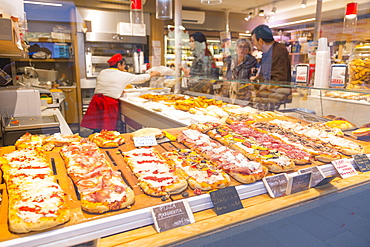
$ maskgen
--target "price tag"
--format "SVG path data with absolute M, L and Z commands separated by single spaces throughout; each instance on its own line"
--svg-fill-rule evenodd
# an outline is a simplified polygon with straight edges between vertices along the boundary
M 185 200 L 176 202 L 170 203 L 151 208 L 151 211 L 155 226 L 155 227 L 158 232 L 162 232 L 182 226 L 189 224 L 196 222 L 195 221 L 193 214 L 187 201 Z
M 365 154 L 357 154 L 359 155 L 354 155 L 353 157 L 356 164 L 362 172 L 366 172 L 370 170 L 370 161 L 369 157 Z
M 287 174 L 285 173 L 281 173 L 283 174 L 280 174 L 263 178 L 263 181 L 268 191 L 270 196 L 274 198 L 275 197 L 279 197 L 286 196 L 287 194 L 287 190 L 289 178 Z
M 342 178 L 345 178 L 357 175 L 358 174 L 351 163 L 351 160 L 346 158 L 343 159 L 335 160 L 331 162 L 334 166 Z
M 326 177 L 318 166 L 314 166 L 316 167 L 310 167 L 298 170 L 299 175 L 300 174 L 303 174 L 308 172 L 312 172 L 311 183 L 310 182 L 310 187 L 314 187 L 318 184 L 323 180 L 326 178 L 324 177 Z
M 311 179 L 312 175 L 312 172 L 307 172 L 307 173 L 296 175 L 292 177 L 290 177 L 288 188 L 289 195 L 290 194 L 292 194 L 297 193 L 302 191 L 307 190 L 310 188 Z
M 135 147 L 149 146 L 153 146 L 158 145 L 156 140 L 155 136 L 146 136 L 142 137 L 133 137 Z
M 225 214 L 226 213 L 241 209 L 243 208 L 240 198 L 234 186 L 231 186 L 211 192 L 210 195 L 212 202 L 214 206 L 214 209 L 217 215 Z

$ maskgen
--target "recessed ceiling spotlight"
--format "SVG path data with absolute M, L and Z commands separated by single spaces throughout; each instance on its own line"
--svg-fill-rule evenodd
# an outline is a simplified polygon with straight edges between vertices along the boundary
M 263 17 L 264 16 L 265 16 L 264 10 L 259 10 L 259 16 Z

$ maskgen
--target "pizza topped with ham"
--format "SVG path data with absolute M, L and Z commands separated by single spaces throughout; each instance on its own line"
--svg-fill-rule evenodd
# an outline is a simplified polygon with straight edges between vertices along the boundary
M 18 150 L 5 154 L 0 159 L 0 164 L 7 187 L 8 195 L 8 222 L 10 231 L 17 233 L 26 233 L 32 231 L 39 231 L 47 229 L 69 221 L 70 217 L 70 210 L 66 202 L 66 195 L 59 185 L 56 181 L 49 163 L 47 162 L 44 154 L 39 150 L 33 147 Z
M 186 180 L 175 172 L 176 168 L 170 166 L 160 154 L 153 148 L 142 148 L 129 151 L 123 153 L 125 162 L 127 163 L 135 175 L 138 179 L 138 184 L 140 187 L 146 194 L 154 196 L 164 196 L 170 194 L 176 194 L 180 193 L 186 189 L 188 184 Z
M 61 155 L 64 159 L 68 174 L 72 179 L 77 188 L 81 198 L 81 206 L 85 211 L 93 213 L 102 213 L 108 211 L 121 209 L 130 206 L 134 201 L 134 192 L 124 182 L 120 172 L 114 170 L 103 153 L 99 149 L 97 145 L 84 139 L 81 142 L 68 145 L 61 148 Z
M 251 161 L 245 157 L 242 153 L 238 152 L 227 147 L 212 139 L 207 135 L 200 132 L 196 130 L 190 129 L 181 131 L 178 135 L 178 141 L 184 144 L 190 148 L 203 156 L 207 159 L 216 164 L 217 168 L 221 169 L 227 173 L 238 181 L 242 183 L 252 183 L 258 180 L 260 180 L 267 175 L 268 169 L 259 163 L 255 161 Z

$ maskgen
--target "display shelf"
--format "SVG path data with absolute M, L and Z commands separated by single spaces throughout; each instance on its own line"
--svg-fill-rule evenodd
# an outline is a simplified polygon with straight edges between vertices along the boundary
M 37 63 L 39 62 L 48 63 L 65 62 L 74 62 L 74 59 L 72 58 L 57 58 L 41 59 L 24 58 L 20 59 L 14 59 L 15 61 L 24 62 L 33 62 Z

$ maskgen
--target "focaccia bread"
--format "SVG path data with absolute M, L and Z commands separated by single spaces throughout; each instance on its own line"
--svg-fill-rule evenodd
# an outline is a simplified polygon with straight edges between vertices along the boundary
M 80 143 L 72 143 L 69 145 L 62 147 L 60 153 L 65 162 L 68 174 L 72 179 L 77 188 L 80 195 L 80 201 L 82 209 L 88 212 L 95 213 L 102 213 L 107 211 L 123 209 L 134 203 L 134 193 L 131 188 L 126 185 L 123 180 L 120 172 L 113 170 L 105 155 L 101 152 L 96 144 L 83 139 Z
M 8 222 L 10 231 L 17 233 L 26 233 L 32 231 L 40 231 L 51 228 L 69 221 L 70 217 L 70 209 L 66 202 L 66 195 L 55 179 L 50 165 L 46 162 L 45 155 L 40 151 L 35 148 L 26 148 L 5 154 L 0 159 L 0 164 L 7 187 L 8 195 Z
M 162 196 L 170 194 L 176 194 L 180 193 L 186 189 L 188 185 L 187 181 L 181 176 L 176 173 L 175 168 L 172 168 L 154 148 L 142 148 L 138 149 L 134 149 L 123 153 L 125 162 L 127 163 L 135 175 L 138 179 L 138 184 L 145 193 L 152 196 Z
M 196 130 L 190 129 L 181 131 L 178 135 L 178 141 L 186 145 L 186 146 L 200 154 L 207 159 L 216 164 L 217 168 L 221 169 L 228 174 L 238 181 L 242 183 L 252 183 L 260 180 L 267 175 L 268 169 L 257 162 L 248 160 L 244 155 L 225 146 L 216 141 L 211 139 L 208 135 L 202 133 Z
M 99 147 L 104 148 L 114 148 L 119 146 L 126 142 L 123 136 L 124 135 L 117 131 L 115 131 L 102 130 L 98 133 L 94 133 L 90 135 L 89 135 L 88 139 Z
M 68 134 L 54 133 L 54 134 L 49 136 L 45 136 L 43 139 L 43 145 L 51 144 L 55 146 L 56 147 L 61 147 L 70 143 L 74 142 L 78 142 L 80 141 L 82 137 L 77 134 Z
M 33 135 L 28 132 L 27 132 L 19 138 L 18 139 L 15 143 L 15 147 L 20 150 L 21 149 L 23 149 L 31 147 L 41 147 L 43 144 L 43 138 L 46 136 L 42 135 Z
M 175 150 L 171 152 L 166 152 L 162 154 L 169 164 L 173 165 L 179 174 L 185 178 L 188 181 L 189 185 L 192 189 L 209 190 L 224 188 L 228 186 L 230 182 L 230 178 L 226 173 L 221 170 L 216 168 L 211 162 L 205 159 L 200 155 L 194 151 L 187 149 L 182 149 L 180 150 Z
M 163 131 L 157 128 L 143 128 L 131 133 L 131 138 L 136 137 L 154 136 L 157 139 L 163 138 L 165 135 Z

